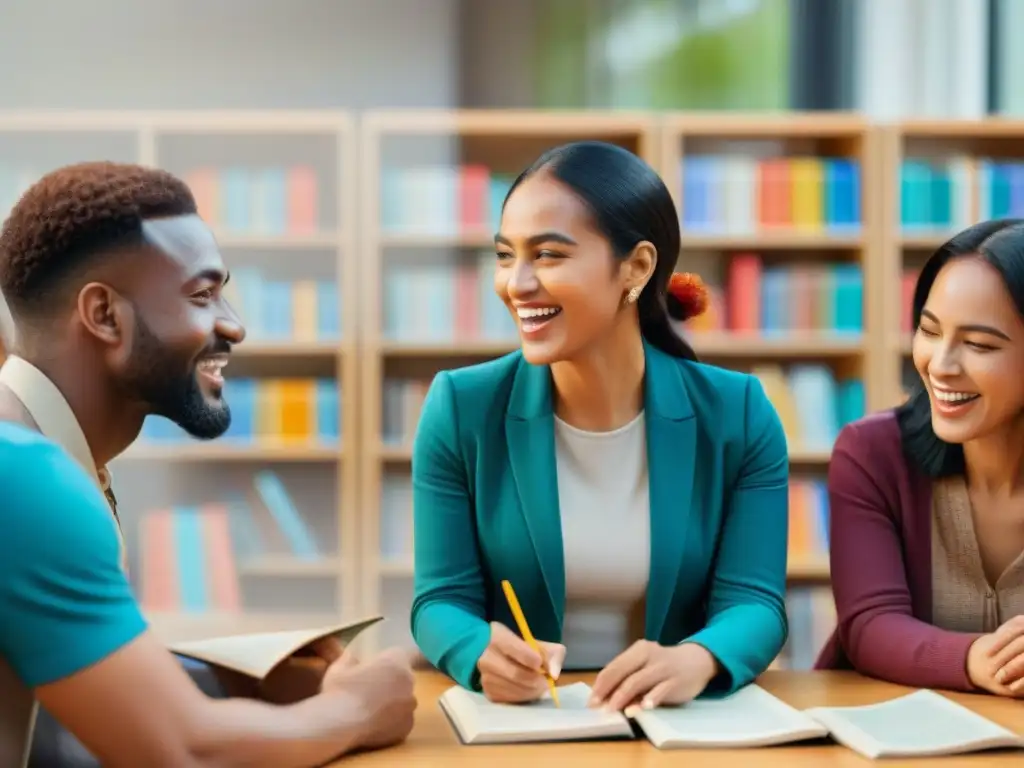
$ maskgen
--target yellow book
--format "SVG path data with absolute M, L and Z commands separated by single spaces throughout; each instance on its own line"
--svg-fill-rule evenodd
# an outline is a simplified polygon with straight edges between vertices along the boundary
M 282 379 L 277 382 L 279 417 L 279 435 L 281 440 L 291 443 L 310 443 L 316 435 L 316 388 L 315 381 L 311 379 Z
M 800 157 L 791 159 L 792 202 L 792 219 L 794 227 L 799 230 L 820 231 L 823 225 L 823 165 L 821 159 L 809 157 Z

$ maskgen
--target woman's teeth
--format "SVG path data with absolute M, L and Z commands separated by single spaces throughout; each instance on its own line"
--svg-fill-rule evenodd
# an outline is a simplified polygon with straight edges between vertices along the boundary
M 517 314 L 519 318 L 521 330 L 525 334 L 535 334 L 540 332 L 547 327 L 551 320 L 561 313 L 561 307 L 549 306 L 547 307 L 520 307 L 516 308 Z
M 972 393 L 954 392 L 947 392 L 934 390 L 934 394 L 937 399 L 947 403 L 964 403 L 975 399 L 980 396 Z
M 517 309 L 518 316 L 522 319 L 528 319 L 543 318 L 557 314 L 562 310 L 558 307 L 533 307 L 529 308 L 521 307 Z

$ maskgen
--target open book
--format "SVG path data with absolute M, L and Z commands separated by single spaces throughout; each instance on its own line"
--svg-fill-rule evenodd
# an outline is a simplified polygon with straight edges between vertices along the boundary
M 825 737 L 829 733 L 824 726 L 783 702 L 756 685 L 750 685 L 728 697 L 717 699 L 700 699 L 679 707 L 665 707 L 636 714 L 633 719 L 650 742 L 659 749 L 721 747 L 731 748 L 764 746 Z M 561 708 L 556 708 L 548 695 L 533 703 L 521 705 L 494 704 L 480 694 L 457 687 L 451 688 L 442 695 L 440 703 L 463 742 L 469 744 L 564 741 L 624 738 L 633 738 L 634 732 L 629 719 L 623 713 L 606 713 L 586 707 L 591 690 L 585 682 L 558 687 Z
M 925 757 L 954 755 L 1000 748 L 1024 748 L 1024 737 L 1019 736 L 944 696 L 929 690 L 921 690 L 880 703 L 861 706 L 811 708 L 804 713 L 826 726 L 835 740 L 868 758 Z
M 638 713 L 632 718 L 649 742 L 659 749 L 740 748 L 763 747 L 833 737 L 835 741 L 868 758 L 952 755 L 1003 747 L 1024 747 L 1024 739 L 932 691 L 919 691 L 878 704 L 854 707 L 823 707 L 799 711 L 753 683 L 726 697 L 699 699 L 678 707 L 663 707 Z M 586 707 L 591 688 L 582 682 L 558 688 L 562 707 L 556 708 L 548 695 L 531 704 L 509 705 L 490 703 L 483 695 L 453 686 L 441 696 L 440 703 L 461 740 L 467 744 L 542 742 L 629 738 L 635 735 L 627 717 L 620 713 L 604 713 Z
M 335 636 L 343 646 L 347 646 L 365 629 L 382 620 L 383 616 L 374 616 L 360 621 L 346 624 L 324 626 L 310 629 L 234 635 L 171 644 L 169 648 L 172 652 L 261 680 L 283 661 L 322 639 Z

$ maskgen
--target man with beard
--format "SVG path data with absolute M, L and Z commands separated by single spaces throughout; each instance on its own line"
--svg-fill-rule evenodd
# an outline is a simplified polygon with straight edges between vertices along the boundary
M 127 582 L 114 498 L 105 466 L 136 439 L 147 414 L 166 416 L 197 438 L 214 439 L 230 426 L 230 410 L 223 397 L 223 370 L 233 345 L 242 342 L 245 331 L 222 295 L 228 275 L 211 232 L 198 216 L 192 194 L 180 180 L 160 170 L 110 163 L 87 163 L 56 170 L 27 191 L 0 231 L 0 284 L 15 327 L 11 356 L 0 371 L 0 583 L 0 765 L 23 765 L 40 706 L 105 766 L 191 766 L 231 764 L 286 766 L 317 766 L 351 750 L 382 747 L 402 741 L 411 729 L 415 703 L 408 657 L 389 652 L 360 665 L 329 648 L 334 655 L 316 694 L 292 703 L 271 703 L 250 698 L 212 698 L 203 692 L 148 628 Z

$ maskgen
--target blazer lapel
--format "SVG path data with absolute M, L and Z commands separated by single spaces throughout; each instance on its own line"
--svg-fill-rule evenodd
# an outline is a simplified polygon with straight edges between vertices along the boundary
M 690 505 L 696 459 L 696 422 L 683 375 L 678 362 L 645 342 L 645 403 L 650 500 L 651 561 L 646 605 L 645 634 L 648 640 L 659 641 L 674 594 L 679 570 L 682 563 L 689 518 L 692 511 Z
M 521 507 L 544 579 L 556 625 L 561 629 L 565 600 L 565 577 L 556 465 L 550 374 L 547 366 L 534 366 L 521 360 L 514 380 L 506 416 L 506 436 L 510 463 Z

